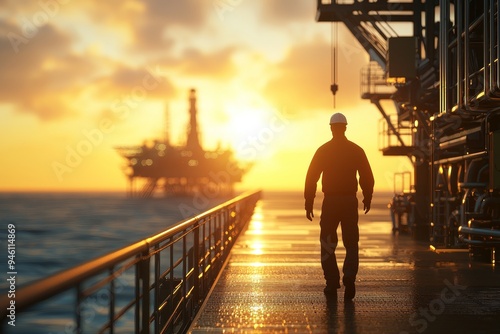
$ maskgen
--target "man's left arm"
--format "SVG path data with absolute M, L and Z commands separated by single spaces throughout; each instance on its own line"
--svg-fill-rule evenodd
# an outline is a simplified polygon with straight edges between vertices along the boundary
M 371 167 L 364 151 L 362 151 L 360 164 L 358 172 L 359 172 L 359 183 L 362 190 L 363 196 L 363 202 L 364 206 L 363 209 L 365 214 L 369 212 L 371 205 L 372 198 L 373 194 L 374 182 L 374 178 Z

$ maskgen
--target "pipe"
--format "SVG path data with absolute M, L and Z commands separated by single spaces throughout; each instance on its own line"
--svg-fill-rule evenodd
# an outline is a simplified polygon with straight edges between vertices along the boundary
M 472 235 L 488 237 L 495 238 L 500 238 L 500 230 L 495 230 L 483 228 L 474 228 L 462 226 L 460 226 L 458 230 L 460 234 L 467 235 Z M 500 240 L 496 241 L 495 239 L 494 241 L 500 244 Z M 468 239 L 464 239 L 465 242 Z

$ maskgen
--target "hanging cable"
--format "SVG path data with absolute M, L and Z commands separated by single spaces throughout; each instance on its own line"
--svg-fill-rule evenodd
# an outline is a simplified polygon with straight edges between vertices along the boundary
M 338 38 L 338 22 L 332 22 L 331 29 L 331 82 L 330 89 L 333 95 L 333 108 L 336 109 L 336 92 L 338 91 L 337 78 L 337 60 Z

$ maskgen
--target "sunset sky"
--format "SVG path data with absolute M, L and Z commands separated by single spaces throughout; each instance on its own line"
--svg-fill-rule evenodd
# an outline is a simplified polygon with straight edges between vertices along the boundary
M 315 1 L 255 0 L 123 0 L 89 1 L 52 0 L 30 1 L 0 0 L 0 157 L 0 191 L 32 191 L 126 190 L 127 182 L 121 168 L 124 162 L 114 148 L 118 146 L 138 145 L 147 140 L 163 137 L 168 127 L 171 143 L 184 144 L 188 118 L 188 94 L 191 87 L 197 90 L 201 140 L 204 148 L 211 149 L 220 146 L 233 149 L 240 160 L 255 159 L 253 167 L 238 189 L 302 189 L 309 162 L 317 147 L 331 138 L 328 122 L 332 112 L 343 112 L 348 118 L 347 137 L 364 148 L 375 172 L 376 190 L 393 190 L 392 173 L 411 169 L 408 159 L 383 157 L 378 148 L 378 122 L 381 116 L 375 106 L 360 98 L 360 69 L 370 61 L 361 46 L 343 27 L 339 25 L 338 78 L 339 89 L 334 110 L 331 96 L 330 39 L 331 24 L 315 22 Z

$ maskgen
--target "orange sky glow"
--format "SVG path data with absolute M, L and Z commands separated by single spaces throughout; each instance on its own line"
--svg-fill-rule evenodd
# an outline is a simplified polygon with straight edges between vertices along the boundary
M 365 149 L 375 175 L 377 191 L 393 190 L 393 173 L 411 170 L 409 159 L 384 157 L 379 150 L 378 126 L 381 116 L 375 106 L 360 98 L 360 69 L 368 64 L 369 58 L 359 44 L 343 27 L 339 25 L 338 76 L 339 89 L 334 110 L 329 89 L 331 82 L 331 63 L 330 24 L 315 22 L 315 1 L 253 0 L 228 1 L 222 0 L 199 1 L 129 0 L 87 1 L 49 0 L 34 2 L 0 0 L 0 134 L 1 138 L 0 191 L 126 191 L 127 180 L 122 171 L 124 160 L 114 149 L 118 146 L 141 145 L 145 140 L 163 139 L 167 130 L 170 142 L 184 145 L 188 119 L 188 93 L 191 88 L 196 88 L 201 141 L 204 149 L 231 148 L 242 162 L 253 161 L 253 166 L 237 189 L 302 189 L 308 165 L 316 149 L 331 138 L 328 120 L 333 112 L 343 112 L 348 118 L 347 137 Z

